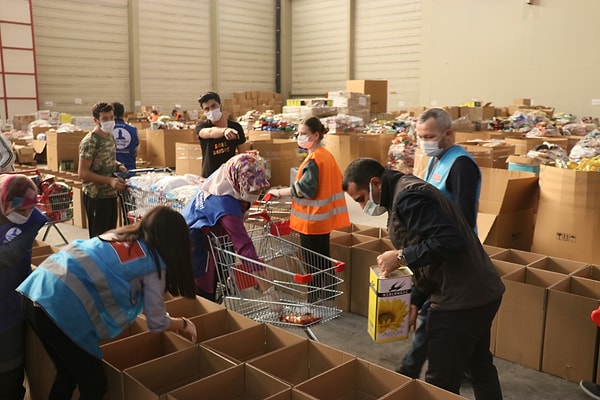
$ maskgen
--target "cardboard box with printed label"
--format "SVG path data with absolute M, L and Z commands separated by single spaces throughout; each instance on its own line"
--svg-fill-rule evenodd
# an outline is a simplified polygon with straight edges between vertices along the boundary
M 278 378 L 292 386 L 297 385 L 309 379 L 349 361 L 354 360 L 356 356 L 333 348 L 315 341 L 308 340 L 275 351 L 253 360 L 247 363 L 258 369 Z
M 360 359 L 355 359 L 314 377 L 294 387 L 296 392 L 305 396 L 294 397 L 294 399 L 374 399 L 387 398 L 386 395 L 407 384 L 413 380 L 409 377 L 399 374 L 370 362 Z
M 202 171 L 202 152 L 198 140 L 193 142 L 176 142 L 175 147 L 176 157 L 175 166 L 176 174 L 181 175 L 188 174 L 201 175 Z
M 369 288 L 368 331 L 372 339 L 377 343 L 385 343 L 398 340 L 403 340 L 408 338 L 409 326 L 409 319 L 411 290 L 413 281 L 413 275 L 408 267 L 403 267 L 393 272 L 387 277 L 381 277 L 378 266 L 372 266 L 370 270 Z
M 197 139 L 193 129 L 156 129 L 158 130 L 145 129 L 146 145 L 146 153 L 147 160 L 152 166 L 159 167 L 170 167 L 172 168 L 176 166 L 176 152 L 175 148 L 177 142 L 193 142 Z
M 206 378 L 235 366 L 236 364 L 222 356 L 201 346 L 193 346 L 141 364 L 125 369 L 123 373 L 123 387 L 124 399 L 131 400 L 160 400 L 167 399 L 167 394 L 194 382 Z
M 388 84 L 387 80 L 348 80 L 346 83 L 346 90 L 349 92 L 361 93 L 370 95 L 370 113 L 387 113 L 387 94 Z
M 273 187 L 278 186 L 289 186 L 290 180 L 290 169 L 300 165 L 300 159 L 298 153 L 298 146 L 296 140 L 282 139 L 276 139 L 272 140 L 268 140 L 252 142 L 251 146 L 253 150 L 258 150 L 260 156 L 267 160 L 270 165 L 271 176 L 269 182 Z
M 558 257 L 584 262 L 600 264 L 600 247 L 598 243 L 600 239 L 600 186 L 600 173 L 593 171 L 581 171 L 558 168 L 552 166 L 542 165 L 540 169 L 540 176 L 539 180 L 540 194 L 532 245 L 532 251 Z
M 598 327 L 590 318 L 590 312 L 600 307 L 600 281 L 597 281 L 579 277 L 569 277 L 548 289 L 547 311 L 544 335 L 544 342 L 542 360 L 542 371 L 561 377 L 573 382 L 584 380 L 593 381 L 597 374 L 596 360 L 598 359 Z
M 531 173 L 487 168 L 481 168 L 482 178 L 482 183 L 477 220 L 478 234 L 482 243 L 499 247 L 526 250 L 530 249 L 532 240 L 535 210 L 537 206 L 538 192 L 538 177 Z
M 166 399 L 171 400 L 194 400 L 202 398 L 225 400 L 258 399 L 273 400 L 291 400 L 291 387 L 287 384 L 278 379 L 263 372 L 248 364 L 241 364 L 233 367 L 192 383 L 188 385 L 172 391 L 167 395 Z
M 503 281 L 506 288 L 502 301 L 502 305 L 498 312 L 495 351 L 496 356 L 536 370 L 540 370 L 546 313 L 547 289 L 557 283 L 568 279 L 567 275 L 525 267 L 503 277 Z

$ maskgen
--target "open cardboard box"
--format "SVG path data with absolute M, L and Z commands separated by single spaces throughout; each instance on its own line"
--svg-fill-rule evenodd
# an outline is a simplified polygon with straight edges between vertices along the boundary
M 150 332 L 145 332 L 112 342 L 102 346 L 103 358 L 103 366 L 108 382 L 108 389 L 105 398 L 110 399 L 129 399 L 123 392 L 123 371 L 128 368 L 153 360 L 189 347 L 194 347 L 191 342 L 171 332 L 162 332 L 158 333 Z
M 584 270 L 589 264 L 587 263 L 576 261 L 555 257 L 549 256 L 537 261 L 530 263 L 527 267 L 538 269 L 555 272 L 567 275 L 574 274 L 578 271 Z
M 507 249 L 503 251 L 495 254 L 490 257 L 493 260 L 500 260 L 505 261 L 516 264 L 527 266 L 533 263 L 538 262 L 546 258 L 546 256 L 542 254 L 534 253 L 526 251 L 511 249 Z
M 223 306 L 198 296 L 193 299 L 178 297 L 165 302 L 166 311 L 173 317 L 185 317 L 190 318 L 201 315 L 224 309 Z
M 235 363 L 202 346 L 193 346 L 147 362 L 126 369 L 123 373 L 123 387 L 124 399 L 131 400 L 162 400 L 167 398 L 167 393 L 235 366 Z M 212 398 L 219 398 L 205 393 L 201 396 Z
M 296 386 L 295 400 L 322 399 L 377 399 L 384 398 L 389 393 L 411 382 L 411 378 L 361 359 L 354 359 L 310 379 Z
M 379 398 L 383 400 L 455 400 L 466 399 L 465 397 L 452 393 L 420 380 L 414 380 L 409 383 L 401 387 L 395 391 L 387 395 Z
M 301 383 L 320 374 L 356 358 L 354 355 L 341 351 L 329 346 L 311 340 L 307 340 L 272 352 L 257 358 L 247 363 L 258 369 L 276 377 L 293 386 Z
M 377 265 L 377 256 L 386 251 L 395 249 L 389 238 L 377 239 L 364 242 L 351 247 L 351 257 L 352 261 L 351 274 L 351 288 L 350 311 L 368 318 L 369 300 L 369 282 L 370 266 Z
M 213 350 L 238 363 L 242 363 L 271 352 L 306 340 L 300 336 L 283 329 L 271 325 L 263 324 L 259 324 L 254 326 L 204 341 L 203 345 Z
M 590 318 L 590 313 L 600 306 L 600 281 L 597 281 L 579 277 L 568 277 L 548 289 L 547 311 L 544 335 L 544 342 L 542 360 L 542 371 L 561 377 L 573 382 L 577 382 L 581 380 L 598 381 L 598 368 L 597 364 L 598 354 L 598 327 Z
M 495 246 L 487 245 L 484 244 L 483 246 L 484 250 L 488 256 L 491 256 L 506 250 L 505 248 Z
M 190 318 L 190 321 L 195 324 L 197 332 L 197 341 L 198 343 L 230 333 L 254 326 L 260 323 L 227 309 L 222 309 L 216 311 Z
M 278 379 L 263 372 L 248 364 L 241 364 L 190 384 L 169 393 L 166 398 L 169 400 L 194 400 L 202 398 L 225 400 L 257 399 L 272 400 L 290 400 L 291 396 L 291 387 Z
M 485 168 L 481 168 L 482 178 L 482 183 L 477 221 L 478 234 L 481 242 L 485 244 L 500 247 L 525 250 L 530 250 L 533 234 L 534 218 L 538 197 L 538 178 L 534 173 Z
M 547 289 L 557 283 L 566 280 L 568 276 L 558 273 L 525 267 L 503 277 L 503 282 L 506 288 L 497 317 L 495 352 L 496 356 L 536 370 L 540 370 L 542 352 L 546 311 Z

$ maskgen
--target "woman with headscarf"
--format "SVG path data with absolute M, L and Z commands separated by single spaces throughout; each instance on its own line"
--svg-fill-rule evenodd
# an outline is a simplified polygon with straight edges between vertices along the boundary
M 250 153 L 242 153 L 233 157 L 223 164 L 203 183 L 194 199 L 188 204 L 183 213 L 189 228 L 192 240 L 193 261 L 197 294 L 212 301 L 216 300 L 215 296 L 217 280 L 214 258 L 209 257 L 209 244 L 207 234 L 213 234 L 217 236 L 228 235 L 235 250 L 238 254 L 248 259 L 260 261 L 257 253 L 244 225 L 244 215 L 249 208 L 252 202 L 257 200 L 262 190 L 269 187 L 267 172 L 264 160 L 258 156 Z M 258 279 L 257 283 L 264 292 L 268 295 L 272 294 L 273 287 L 264 279 Z M 264 271 L 257 265 L 247 266 L 260 276 Z
M 15 289 L 31 272 L 32 245 L 41 227 L 47 222 L 47 218 L 35 207 L 37 200 L 37 188 L 33 181 L 24 175 L 16 174 L 0 175 L 0 399 L 23 399 L 25 392 L 23 385 L 24 375 L 24 368 L 25 324 L 21 310 L 21 299 Z

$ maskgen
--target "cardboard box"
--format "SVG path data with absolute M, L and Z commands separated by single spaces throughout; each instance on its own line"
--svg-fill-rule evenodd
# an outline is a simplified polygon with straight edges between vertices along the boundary
M 596 361 L 598 357 L 598 328 L 590 318 L 590 312 L 600 307 L 600 281 L 596 281 L 578 277 L 570 277 L 549 288 L 542 360 L 542 371 L 561 377 L 573 382 L 584 380 L 593 381 L 597 374 Z
M 500 260 L 524 266 L 528 266 L 541 261 L 547 257 L 545 255 L 531 252 L 514 249 L 506 249 L 506 250 L 489 257 L 493 260 Z
M 371 399 L 389 398 L 384 396 L 409 383 L 412 379 L 362 359 L 355 359 L 314 377 L 296 386 L 295 390 L 304 394 L 305 397 L 294 397 L 294 399 Z
M 500 142 L 482 141 L 475 141 L 471 142 L 467 142 L 457 143 L 468 151 L 473 157 L 479 166 L 480 167 L 506 169 L 507 167 L 507 158 L 515 152 L 515 149 L 513 145 L 504 145 Z
M 495 246 L 487 245 L 484 244 L 483 246 L 484 250 L 488 256 L 492 256 L 493 255 L 501 252 L 507 249 L 504 248 Z
M 499 357 L 539 371 L 541 365 L 542 347 L 542 340 L 544 336 L 544 324 L 546 316 L 546 305 L 547 289 L 555 284 L 568 278 L 566 275 L 537 269 L 531 269 L 527 267 L 506 275 L 502 279 L 506 288 L 497 317 L 497 329 L 495 347 L 495 355 Z
M 359 224 L 352 223 L 348 226 L 334 230 L 338 232 L 351 233 L 358 234 L 364 236 L 369 236 L 377 239 L 381 237 L 381 231 L 379 227 L 375 227 L 370 225 Z
M 175 150 L 176 154 L 175 169 L 177 174 L 180 175 L 188 174 L 201 175 L 202 169 L 202 153 L 200 145 L 198 141 L 186 143 L 177 141 Z
M 87 228 L 87 216 L 83 202 L 83 189 L 82 183 L 78 183 L 71 186 L 73 193 L 73 217 L 72 221 L 75 226 L 82 228 Z
M 369 240 L 351 247 L 351 257 L 352 261 L 351 272 L 351 288 L 350 311 L 368 318 L 369 302 L 369 296 L 370 290 L 369 286 L 370 266 L 377 265 L 377 256 L 386 251 L 395 249 L 389 239 L 376 239 L 374 240 Z
M 566 275 L 576 274 L 586 269 L 590 265 L 583 262 L 574 261 L 556 257 L 549 256 L 537 261 L 533 262 L 528 265 L 529 268 L 539 269 L 547 271 L 550 271 Z
M 540 189 L 540 196 L 536 219 L 532 245 L 532 250 L 549 255 L 583 262 L 600 264 L 600 247 L 598 243 L 600 239 L 600 209 L 598 205 L 600 201 L 600 173 L 565 169 L 542 165 L 540 169 L 539 185 Z
M 420 380 L 414 380 L 409 383 L 402 386 L 388 396 L 385 397 L 386 400 L 462 400 L 466 399 L 465 397 L 452 393 L 425 382 Z
M 131 399 L 132 397 L 124 396 L 124 392 L 123 371 L 128 368 L 137 365 L 156 359 L 183 349 L 195 346 L 189 341 L 171 332 L 163 332 L 159 333 L 149 332 L 142 333 L 109 343 L 101 347 L 103 354 L 103 368 L 107 378 L 108 384 L 108 389 L 105 398 L 110 399 Z
M 361 234 L 361 232 L 371 232 L 371 230 L 364 230 L 357 233 L 351 233 L 340 231 L 333 231 L 341 234 L 337 235 L 334 234 L 330 235 L 330 256 L 337 260 L 343 261 L 346 265 L 346 270 L 340 273 L 339 276 L 344 281 L 338 285 L 338 290 L 342 291 L 342 294 L 336 298 L 336 306 L 343 311 L 350 311 L 352 291 L 352 275 L 353 269 L 352 265 L 351 248 L 358 244 L 378 239 L 375 237 Z
M 166 311 L 173 317 L 185 317 L 190 318 L 225 309 L 222 305 L 210 301 L 199 296 L 197 296 L 193 299 L 178 297 L 165 302 Z
M 269 180 L 270 186 L 289 186 L 290 180 L 290 169 L 300 165 L 300 159 L 298 155 L 298 146 L 296 140 L 282 139 L 273 139 L 275 140 L 252 142 L 252 150 L 258 150 L 260 156 L 264 158 L 270 163 L 271 177 Z
M 202 379 L 169 393 L 167 397 L 168 400 L 194 400 L 202 398 L 225 400 L 258 399 L 273 400 L 289 400 L 291 397 L 291 387 L 282 381 L 259 370 L 248 364 L 243 364 L 225 370 L 204 379 Z
M 197 138 L 193 129 L 159 129 L 155 130 L 150 129 L 145 130 L 146 142 L 147 161 L 153 166 L 158 167 L 170 167 L 174 168 L 176 165 L 176 154 L 175 147 L 177 142 L 194 142 Z
M 507 158 L 508 168 L 510 170 L 528 172 L 534 173 L 535 175 L 539 175 L 541 160 L 534 158 L 518 155 L 512 155 Z
M 593 280 L 600 281 L 600 266 L 594 265 L 586 265 L 580 269 L 570 273 L 570 275 L 579 277 Z
M 308 340 L 272 352 L 264 356 L 257 358 L 247 363 L 257 368 L 280 379 L 290 385 L 294 386 L 349 361 L 356 359 L 356 356 L 333 348 L 315 341 Z
M 197 342 L 200 343 L 210 339 L 251 327 L 259 324 L 258 322 L 227 309 L 223 309 L 189 318 L 190 321 L 195 324 L 197 332 Z
M 343 173 L 350 162 L 357 158 L 364 157 L 371 157 L 379 160 L 380 156 L 380 135 L 376 134 L 349 133 L 345 134 L 335 133 L 337 134 L 327 134 L 325 138 L 325 146 L 334 156 L 343 175 Z
M 517 98 L 513 100 L 513 104 L 516 105 L 531 106 L 532 104 L 531 99 L 527 98 Z
M 460 106 L 460 117 L 465 117 L 472 121 L 479 121 L 492 119 L 495 115 L 495 107 L 490 104 L 492 103 L 488 103 L 480 107 Z
M 88 132 L 81 131 L 66 133 L 58 133 L 54 131 L 46 131 L 47 139 L 46 138 L 47 165 L 51 171 L 61 171 L 61 163 L 66 162 L 64 161 L 70 162 L 72 171 L 77 171 L 79 156 L 79 143 Z
M 141 364 L 125 369 L 123 373 L 123 398 L 129 400 L 159 400 L 166 399 L 168 393 L 205 378 L 234 367 L 235 363 L 201 346 L 193 346 Z
M 307 340 L 286 330 L 270 325 L 264 324 L 260 324 L 248 328 L 217 337 L 203 342 L 203 345 L 213 350 L 238 363 L 246 362 L 263 355 L 282 348 Z
M 387 94 L 388 84 L 387 80 L 346 80 L 346 91 L 366 94 L 370 94 L 370 113 L 387 113 Z
M 568 138 L 552 137 L 527 137 L 519 138 L 507 137 L 503 140 L 508 144 L 515 146 L 515 150 L 514 154 L 521 155 L 525 155 L 536 146 L 546 142 L 562 147 L 565 150 L 567 150 L 568 142 Z
M 17 162 L 21 164 L 29 164 L 34 162 L 36 152 L 32 146 L 13 145 L 13 149 L 15 153 L 17 158 Z
M 537 206 L 538 192 L 538 177 L 531 173 L 497 169 L 481 168 L 482 178 L 482 183 L 477 220 L 478 235 L 482 243 L 499 247 L 526 250 L 530 249 L 532 241 L 535 210 Z
M 368 312 L 368 331 L 372 339 L 377 343 L 385 343 L 398 340 L 403 340 L 408 338 L 409 328 L 409 319 L 411 291 L 413 280 L 413 275 L 411 271 L 407 266 L 394 271 L 389 277 L 385 278 L 380 276 L 379 267 L 371 265 L 370 272 L 369 287 L 370 285 Z

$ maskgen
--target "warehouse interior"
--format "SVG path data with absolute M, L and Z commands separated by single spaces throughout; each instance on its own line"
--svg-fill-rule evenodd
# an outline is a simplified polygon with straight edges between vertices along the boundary
M 290 177 L 302 158 L 293 135 L 303 119 L 313 114 L 329 124 L 324 146 L 333 153 L 341 171 L 356 157 L 374 157 L 391 167 L 423 177 L 429 159 L 415 154 L 414 123 L 420 113 L 430 107 L 444 107 L 453 118 L 456 142 L 471 153 L 481 168 L 483 179 L 478 218 L 478 234 L 508 289 L 493 328 L 493 351 L 505 399 L 586 399 L 578 381 L 600 382 L 600 332 L 589 317 L 600 304 L 600 251 L 595 244 L 600 233 L 598 209 L 600 137 L 600 82 L 596 76 L 600 63 L 595 30 L 600 3 L 594 0 L 579 0 L 574 4 L 560 0 L 377 0 L 171 0 L 0 0 L 0 131 L 12 141 L 17 171 L 39 170 L 72 188 L 66 216 L 62 213 L 38 234 L 33 266 L 71 241 L 88 238 L 81 180 L 77 175 L 79 142 L 94 126 L 91 109 L 99 101 L 124 103 L 128 121 L 140 133 L 138 168 L 170 168 L 178 176 L 200 174 L 202 160 L 194 126 L 205 118 L 197 99 L 209 90 L 221 94 L 224 114 L 243 125 L 248 147 L 270 160 L 272 186 L 290 186 Z M 370 363 L 371 372 L 399 388 L 407 382 L 387 373 L 396 369 L 412 338 L 377 344 L 367 332 L 367 294 L 353 289 L 365 270 L 356 276 L 346 273 L 341 316 L 311 328 L 319 342 Z M 387 216 L 368 217 L 350 197 L 346 198 L 353 227 L 332 235 L 332 251 L 342 259 L 365 249 L 362 260 L 374 261 L 372 248 L 388 249 Z M 411 399 L 475 399 L 471 386 L 466 381 L 459 397 L 430 387 L 415 389 L 416 394 L 361 388 L 364 398 Z M 29 400 L 43 399 L 53 374 L 30 366 L 28 373 L 39 378 L 30 388 Z M 308 385 L 307 395 L 288 390 L 268 398 L 330 398 Z M 148 121 L 151 109 L 166 117 L 164 125 Z M 182 121 L 170 121 L 172 110 L 183 113 Z M 303 329 L 283 327 L 305 339 Z M 120 369 L 113 383 L 127 375 Z M 182 392 L 171 398 L 194 398 Z M 137 393 L 130 399 L 152 398 Z

